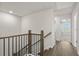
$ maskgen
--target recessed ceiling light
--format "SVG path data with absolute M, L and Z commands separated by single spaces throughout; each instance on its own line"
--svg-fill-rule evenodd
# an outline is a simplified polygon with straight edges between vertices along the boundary
M 13 11 L 9 11 L 9 13 L 13 13 Z

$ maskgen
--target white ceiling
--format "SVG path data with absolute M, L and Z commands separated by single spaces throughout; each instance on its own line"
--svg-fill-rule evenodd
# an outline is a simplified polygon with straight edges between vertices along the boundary
M 72 2 L 57 2 L 56 5 L 57 5 L 57 9 L 67 8 L 72 7 L 74 3 Z
M 28 15 L 29 14 L 40 11 L 41 10 L 50 9 L 51 8 L 56 10 L 60 10 L 60 9 L 72 7 L 71 10 L 73 7 L 74 2 L 0 2 L 0 11 L 6 12 L 13 11 L 14 13 L 13 14 L 20 16 Z

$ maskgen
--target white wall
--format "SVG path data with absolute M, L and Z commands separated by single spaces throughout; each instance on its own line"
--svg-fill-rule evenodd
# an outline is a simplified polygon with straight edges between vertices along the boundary
M 79 10 L 78 12 L 79 8 L 79 6 L 78 8 L 79 4 L 76 4 L 76 5 L 72 13 L 72 42 L 75 47 L 78 47 L 79 46 L 78 42 L 79 44 L 78 36 L 78 32 L 79 32 L 78 28 L 79 24 L 78 25 L 79 19 L 78 21 Z
M 0 12 L 0 37 L 5 36 L 5 34 L 7 35 L 11 34 L 10 35 L 21 33 L 20 32 L 21 26 L 20 28 L 21 24 L 21 20 L 19 16 L 17 16 L 11 15 L 6 13 Z
M 21 33 L 20 32 L 21 26 L 20 28 L 21 24 L 21 18 L 18 16 L 11 15 L 7 13 L 0 12 L 0 37 L 12 35 L 17 34 Z M 0 38 L 0 57 L 3 53 L 2 54 L 3 51 L 3 42 Z M 7 55 L 8 50 L 7 52 L 8 48 L 7 43 L 8 43 L 6 39 L 6 45 L 5 43 L 6 47 L 6 52 L 7 50 L 6 55 Z M 11 42 L 10 45 L 11 47 Z M 10 40 L 11 40 L 11 39 L 10 38 Z M 11 51 L 11 50 L 10 49 L 10 51 Z
M 79 3 L 76 3 L 75 7 L 72 13 L 72 42 L 75 47 L 77 47 L 78 55 L 79 53 Z
M 39 11 L 41 12 L 34 13 L 30 15 L 22 17 L 22 27 L 21 25 L 22 29 L 21 27 L 22 33 L 27 33 L 29 29 L 33 31 L 32 32 L 36 33 L 40 33 L 41 30 L 44 30 L 44 34 L 46 34 L 50 32 L 54 33 L 54 26 L 53 19 L 54 21 L 53 14 L 53 9 L 48 9 L 50 10 Z M 47 38 L 44 43 L 45 43 L 45 49 L 48 49 L 49 47 L 53 47 L 55 40 L 54 42 L 54 38 L 53 34 L 49 37 L 51 38 Z
M 77 32 L 76 30 L 76 36 L 77 42 L 76 40 L 78 48 L 79 46 L 79 2 L 77 6 L 78 7 L 77 18 L 76 22 L 77 20 L 76 25 L 77 25 L 76 28 Z
M 55 17 L 54 15 L 55 21 L 55 39 L 59 41 L 62 40 L 66 40 L 71 42 L 71 20 L 72 16 L 71 18 L 72 15 L 69 8 L 63 8 L 65 9 L 58 10 L 54 12 Z M 69 32 L 65 31 L 64 28 L 65 30 L 64 23 L 66 23 L 62 21 L 65 20 L 66 20 L 67 23 L 70 23 L 70 27 L 68 28 L 70 28 Z

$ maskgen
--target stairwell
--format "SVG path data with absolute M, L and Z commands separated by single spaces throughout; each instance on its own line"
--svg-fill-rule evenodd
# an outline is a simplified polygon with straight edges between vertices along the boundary
M 49 48 L 48 50 L 44 50 L 45 46 L 44 48 L 44 40 L 47 40 L 45 38 L 49 37 L 51 34 L 51 32 L 47 33 L 49 34 L 44 35 L 44 33 L 42 30 L 40 34 L 32 33 L 31 34 L 31 29 L 30 31 L 29 29 L 28 34 L 23 34 L 11 36 L 5 37 L 1 37 L 0 39 L 3 40 L 3 56 L 6 56 L 6 52 L 8 52 L 7 55 L 10 56 L 24 56 L 26 53 L 26 55 L 29 54 L 33 54 L 33 52 L 35 56 L 39 56 L 37 55 L 44 56 L 78 56 L 77 49 L 77 48 L 73 46 L 71 42 L 62 40 L 60 41 L 56 41 L 56 43 L 53 48 Z M 5 41 L 8 40 L 7 45 L 8 45 L 7 49 L 9 50 L 6 50 L 6 45 Z M 34 40 L 34 42 L 32 45 L 32 40 Z M 12 45 L 13 46 L 10 45 L 11 43 Z M 12 52 L 11 50 L 12 48 Z

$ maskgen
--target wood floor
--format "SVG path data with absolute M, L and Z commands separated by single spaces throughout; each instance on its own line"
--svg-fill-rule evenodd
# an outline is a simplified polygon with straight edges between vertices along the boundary
M 50 48 L 49 50 L 45 51 L 44 52 L 44 56 L 78 56 L 76 48 L 74 47 L 73 46 L 70 42 L 65 41 L 61 41 L 57 43 L 54 47 L 55 48 Z

